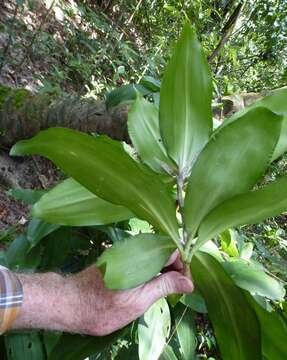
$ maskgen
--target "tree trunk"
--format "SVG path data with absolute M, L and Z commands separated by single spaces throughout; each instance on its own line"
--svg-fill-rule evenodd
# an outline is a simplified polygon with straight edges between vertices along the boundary
M 95 132 L 107 135 L 115 139 L 129 142 L 127 130 L 127 106 L 121 106 L 108 112 L 104 102 L 100 103 L 92 100 L 73 98 L 62 99 L 56 102 L 48 95 L 34 95 L 23 89 L 14 90 L 0 85 L 0 150 L 0 186 L 0 231 L 18 223 L 22 219 L 27 219 L 29 208 L 20 204 L 7 195 L 5 191 L 11 188 L 20 188 L 45 189 L 51 187 L 62 175 L 49 160 L 35 156 L 14 158 L 9 157 L 7 150 L 19 140 L 32 137 L 40 130 L 56 126 L 67 127 L 86 132 Z
M 99 103 L 94 100 L 74 98 L 69 98 L 54 102 L 49 95 L 33 95 L 24 89 L 12 90 L 2 86 L 0 89 L 0 147 L 10 148 L 18 140 L 29 138 L 36 134 L 40 130 L 57 126 L 62 127 L 66 127 L 86 132 L 96 132 L 100 134 L 105 134 L 115 139 L 120 140 L 129 141 L 126 123 L 127 123 L 127 106 L 121 106 L 108 111 L 104 102 Z

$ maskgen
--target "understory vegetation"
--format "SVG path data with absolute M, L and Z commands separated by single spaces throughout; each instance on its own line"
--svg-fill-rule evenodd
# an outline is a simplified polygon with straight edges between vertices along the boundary
M 155 1 L 109 0 L 22 0 L 4 1 L 0 13 L 0 216 L 1 264 L 15 271 L 75 273 L 94 263 L 101 269 L 106 286 L 112 289 L 124 289 L 136 286 L 156 276 L 176 247 L 195 280 L 195 291 L 190 295 L 175 295 L 159 301 L 147 313 L 122 330 L 104 337 L 93 337 L 40 331 L 7 333 L 0 338 L 1 359 L 98 360 L 190 360 L 194 359 L 221 360 L 285 360 L 287 356 L 287 311 L 285 290 L 287 281 L 287 195 L 286 191 L 287 149 L 286 121 L 287 117 L 287 3 L 282 0 L 251 1 L 221 0 L 159 0 Z M 63 147 L 80 153 L 83 168 L 81 172 L 66 153 L 62 158 L 57 149 Z M 142 265 L 142 272 L 130 279 L 125 268 L 134 262 Z M 85 151 L 86 144 L 101 154 L 92 158 Z M 195 121 L 182 114 L 182 108 L 194 111 Z M 105 152 L 113 161 L 102 166 L 101 157 Z M 101 174 L 107 186 L 97 184 L 96 174 Z M 117 259 L 126 257 L 127 246 L 129 260 L 124 264 Z M 85 174 L 85 166 L 93 162 L 93 168 Z M 43 150 L 41 144 L 51 143 L 51 148 Z M 161 250 L 161 244 L 168 244 L 169 250 Z M 54 164 L 38 156 L 48 157 Z M 123 277 L 117 279 L 120 268 Z M 220 314 L 227 320 L 221 323 Z M 71 129 L 53 129 L 58 126 Z M 178 124 L 173 128 L 174 117 Z

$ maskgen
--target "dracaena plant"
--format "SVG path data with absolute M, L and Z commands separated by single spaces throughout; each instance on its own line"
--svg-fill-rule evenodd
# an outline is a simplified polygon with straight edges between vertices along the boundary
M 143 233 L 114 244 L 101 255 L 96 265 L 101 269 L 106 286 L 112 289 L 128 289 L 149 280 L 159 273 L 173 252 L 178 249 L 188 275 L 191 269 L 196 288 L 204 297 L 222 357 L 226 360 L 287 359 L 287 350 L 283 338 L 286 333 L 286 325 L 279 315 L 267 311 L 262 306 L 264 295 L 273 300 L 282 300 L 285 296 L 283 286 L 266 274 L 262 268 L 249 261 L 223 258 L 218 248 L 210 241 L 227 229 L 239 225 L 255 223 L 287 210 L 287 177 L 283 177 L 263 187 L 255 188 L 272 161 L 281 155 L 287 148 L 287 90 L 281 90 L 228 119 L 217 129 L 213 130 L 211 106 L 212 94 L 212 78 L 206 59 L 192 27 L 187 23 L 175 47 L 173 55 L 165 71 L 161 87 L 159 108 L 138 95 L 129 112 L 128 129 L 132 143 L 138 154 L 137 161 L 129 155 L 121 143 L 103 136 L 94 136 L 63 128 L 52 128 L 41 132 L 32 139 L 17 143 L 11 150 L 11 155 L 39 154 L 48 158 L 71 177 L 43 196 L 33 209 L 33 215 L 51 223 L 75 226 L 103 225 L 136 217 L 147 221 L 152 227 L 154 233 Z M 172 351 L 171 347 L 164 347 L 166 332 L 162 333 L 163 341 L 157 339 L 158 351 L 149 352 L 152 346 L 143 346 L 144 338 L 152 339 L 154 326 L 150 326 L 150 332 L 139 323 L 139 355 L 141 359 L 157 359 L 162 351 Z M 145 316 L 145 322 L 149 324 L 160 321 L 167 322 L 168 310 L 158 311 L 158 307 L 166 309 L 166 302 L 163 298 L 159 304 L 155 304 Z M 179 336 L 183 359 L 193 359 L 195 348 L 182 345 L 184 337 Z M 255 295 L 262 300 L 260 305 L 253 299 Z

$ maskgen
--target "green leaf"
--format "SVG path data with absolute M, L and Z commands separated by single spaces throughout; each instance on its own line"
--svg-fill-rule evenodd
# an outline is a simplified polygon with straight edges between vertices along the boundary
M 129 231 L 132 235 L 136 235 L 140 233 L 152 233 L 152 229 L 148 222 L 135 218 L 133 218 L 129 220 Z
M 192 294 L 189 294 L 183 295 L 180 301 L 185 305 L 189 307 L 193 310 L 200 313 L 207 313 L 207 310 L 205 301 L 203 297 L 195 290 L 194 290 Z
M 250 304 L 255 311 L 260 324 L 261 331 L 262 345 L 262 352 L 264 356 L 267 360 L 286 360 L 287 356 L 287 320 L 282 316 L 274 311 L 270 312 L 264 309 L 248 294 L 245 294 Z
M 59 228 L 59 225 L 51 224 L 46 223 L 40 220 L 34 219 L 29 222 L 29 224 L 27 230 L 27 239 L 30 243 L 32 248 L 34 246 L 45 237 L 51 233 Z
M 99 258 L 96 264 L 100 269 L 102 271 L 105 284 L 108 288 L 115 289 L 126 289 L 135 287 L 151 279 L 159 273 L 175 249 L 175 246 L 171 240 L 165 236 L 150 234 L 139 234 L 116 243 L 110 248 L 106 250 Z
M 194 161 L 207 141 L 212 130 L 212 119 L 211 108 L 212 86 L 210 71 L 205 57 L 196 36 L 194 29 L 187 23 L 176 46 L 170 62 L 165 71 L 162 83 L 160 95 L 160 127 L 163 139 L 169 154 L 175 161 L 178 165 L 180 174 L 183 178 L 187 176 Z
M 285 152 L 287 151 L 287 116 L 284 116 L 282 125 L 280 137 L 276 147 L 273 154 L 272 161 L 277 159 L 279 157 Z M 285 101 L 287 101 L 286 99 Z
M 145 86 L 138 84 L 127 84 L 113 90 L 107 94 L 106 101 L 106 105 L 108 109 L 118 106 L 125 103 L 127 104 L 132 102 L 136 99 L 138 91 L 144 95 L 147 95 L 151 92 L 145 88 Z
M 195 285 L 199 290 L 205 299 L 210 320 L 214 329 L 216 338 L 223 360 L 261 360 L 261 349 L 259 324 L 255 315 L 242 292 L 232 281 L 219 262 L 209 255 L 199 251 L 194 256 L 191 264 L 191 268 Z
M 82 185 L 98 196 L 117 205 L 123 205 L 139 217 L 148 221 L 157 228 L 168 234 L 176 241 L 178 240 L 178 228 L 175 209 L 175 204 L 168 190 L 156 174 L 141 166 L 132 159 L 124 150 L 120 143 L 105 137 L 95 137 L 69 129 L 59 128 L 51 128 L 37 134 L 34 138 L 17 143 L 11 150 L 11 155 L 39 154 L 47 157 Z
M 250 224 L 257 223 L 269 217 L 272 217 L 278 215 L 287 210 L 287 177 L 283 177 L 278 180 L 260 189 L 236 196 L 227 200 L 212 210 L 203 220 L 199 228 L 199 236 L 196 245 L 197 248 L 206 241 L 214 237 L 215 235 L 228 228 L 246 224 Z
M 8 334 L 5 335 L 5 341 L 7 352 L 7 360 L 45 360 L 45 355 L 43 349 L 42 341 L 40 335 L 37 333 L 22 333 L 18 333 Z
M 139 360 L 158 360 L 166 344 L 167 337 L 169 336 L 170 330 L 170 314 L 168 305 L 165 299 L 163 298 L 155 302 L 139 320 L 138 329 L 139 353 Z
M 60 332 L 55 332 L 45 331 L 43 334 L 43 340 L 45 347 L 46 352 L 48 356 L 49 356 L 52 351 L 55 347 L 60 338 L 61 334 Z
M 98 197 L 74 180 L 72 179 L 67 179 L 56 186 L 42 197 L 33 207 L 32 213 L 33 217 L 39 218 L 47 222 L 64 225 L 75 226 L 80 226 L 103 225 L 118 222 L 128 219 L 135 216 L 129 210 L 124 207 L 110 203 Z
M 283 300 L 285 295 L 285 291 L 283 286 L 281 283 L 265 273 L 263 269 L 250 262 L 245 261 L 241 259 L 234 259 L 222 263 L 223 267 L 230 276 L 237 286 L 248 291 L 253 295 L 257 295 L 264 296 L 272 300 Z
M 264 107 L 270 110 L 274 113 L 281 115 L 287 115 L 287 88 L 283 88 L 275 90 L 274 90 L 272 94 L 267 96 L 260 100 L 255 102 L 249 106 L 237 112 L 229 118 L 224 121 L 223 125 L 227 125 L 227 124 L 236 120 L 255 108 L 262 107 Z
M 252 256 L 253 252 L 254 244 L 250 242 L 246 242 L 248 243 L 244 243 L 240 250 L 240 258 L 241 258 L 245 260 L 250 260 Z
M 279 140 L 275 148 L 273 155 L 272 160 L 276 159 L 285 152 L 287 151 L 287 88 L 282 88 L 284 89 L 279 89 L 275 90 L 272 94 L 254 103 L 250 106 L 236 113 L 226 121 L 224 123 L 228 123 L 233 121 L 237 119 L 251 110 L 258 107 L 263 106 L 277 114 L 284 115 L 283 122 L 282 126 Z
M 194 323 L 194 318 L 192 310 L 190 308 L 179 303 L 176 307 L 175 321 L 176 331 L 177 336 L 180 346 L 180 351 L 182 355 L 182 360 L 190 360 L 195 359 L 195 352 L 197 344 L 195 324 Z
M 198 158 L 193 168 L 188 184 L 185 202 L 185 215 L 187 228 L 190 233 L 194 235 L 201 221 L 214 207 L 226 200 L 234 196 L 245 192 L 252 188 L 263 174 L 269 163 L 279 137 L 282 121 L 282 117 L 275 114 L 264 108 L 258 108 L 249 112 L 241 118 L 224 127 L 213 136 Z
M 164 350 L 159 359 L 160 360 L 178 360 L 178 359 L 175 354 L 172 347 L 170 345 L 166 345 L 164 348 Z
M 157 172 L 167 172 L 171 173 L 175 166 L 168 157 L 160 135 L 159 125 L 158 110 L 155 105 L 138 96 L 131 109 L 128 115 L 128 129 L 131 140 L 143 162 Z
M 160 91 L 161 84 L 160 80 L 153 78 L 155 77 L 149 76 L 145 76 L 140 80 L 140 84 L 144 86 L 147 89 L 152 92 L 156 92 Z
M 31 244 L 28 240 L 26 235 L 20 235 L 14 239 L 5 253 L 7 262 L 10 269 L 29 269 L 29 271 L 37 268 L 41 260 L 42 251 L 40 245 L 31 248 Z
M 234 237 L 234 231 L 230 229 L 227 229 L 220 234 L 220 239 L 222 250 L 230 256 L 237 256 L 239 255 L 238 250 L 236 245 L 236 241 Z
M 117 341 L 119 337 L 123 335 L 124 331 L 122 330 L 112 333 L 111 335 L 100 337 L 67 334 L 63 334 L 56 345 L 53 349 L 48 358 L 48 360 L 85 360 L 89 355 L 98 354 L 110 346 Z
M 72 232 L 70 227 L 61 227 L 61 228 L 47 236 L 45 239 L 45 249 L 43 253 L 41 262 L 40 267 L 41 272 L 46 271 L 50 271 L 54 270 L 59 271 L 65 260 L 70 253 L 71 246 L 72 242 Z
M 17 200 L 19 200 L 27 204 L 31 204 L 29 205 L 36 203 L 46 192 L 45 190 L 41 190 L 21 189 L 11 189 L 6 193 L 10 196 L 11 196 Z
M 116 242 L 121 241 L 126 238 L 130 237 L 130 234 L 124 230 L 121 229 L 114 226 L 99 226 L 98 228 L 101 232 L 105 233 L 109 237 L 112 242 Z

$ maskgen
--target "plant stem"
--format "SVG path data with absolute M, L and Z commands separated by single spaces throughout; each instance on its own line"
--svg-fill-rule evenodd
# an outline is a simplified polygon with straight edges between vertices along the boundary
M 188 239 L 185 246 L 185 255 L 188 263 L 192 262 L 191 261 L 191 259 L 193 255 L 191 248 L 192 250 L 192 243 L 194 239 L 194 235 L 196 234 L 192 233 L 188 238 Z
M 184 216 L 184 206 L 183 189 L 184 183 L 183 179 L 181 175 L 180 174 L 177 178 L 177 197 L 179 209 L 179 212 L 181 216 L 183 233 L 182 237 L 181 242 L 183 245 L 186 243 L 187 237 L 187 233 L 185 225 Z
M 177 199 L 179 208 L 179 212 L 181 216 L 182 226 L 181 250 L 180 251 L 182 259 L 187 269 L 189 269 L 189 265 L 188 258 L 189 252 L 185 250 L 188 248 L 186 246 L 188 238 L 188 235 L 185 223 L 184 208 L 184 198 L 183 194 L 184 180 L 183 176 L 180 173 L 177 178 Z

